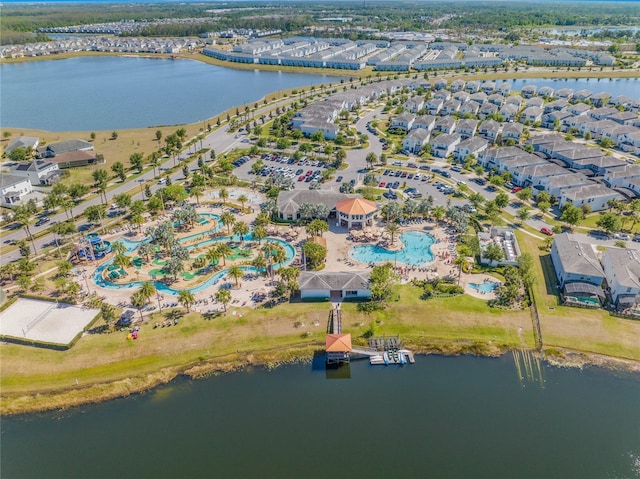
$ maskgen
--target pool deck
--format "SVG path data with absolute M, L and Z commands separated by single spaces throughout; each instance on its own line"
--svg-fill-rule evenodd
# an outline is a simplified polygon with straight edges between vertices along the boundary
M 397 261 L 396 270 L 404 284 L 414 279 L 432 279 L 437 277 L 458 280 L 458 269 L 453 264 L 453 258 L 456 254 L 453 237 L 444 223 L 438 224 L 425 221 L 401 227 L 393 246 L 401 247 L 400 236 L 404 233 L 412 231 L 427 233 L 434 237 L 435 243 L 430 246 L 434 261 L 418 266 L 410 266 Z M 227 278 L 193 295 L 202 303 L 194 305 L 193 309 L 202 313 L 222 311 L 223 307 L 214 301 L 214 295 L 220 287 L 228 288 L 232 295 L 232 302 L 228 307 L 230 311 L 239 306 L 254 307 L 265 301 L 272 286 L 272 280 L 261 276 L 241 280 L 240 286 L 236 288 L 233 280 Z M 388 238 L 378 235 L 377 239 L 358 241 L 351 240 L 348 228 L 338 226 L 330 220 L 330 231 L 324 234 L 327 244 L 327 255 L 325 271 L 360 271 L 370 269 L 370 264 L 359 262 L 350 257 L 349 250 L 356 245 L 377 244 L 388 248 Z M 304 227 L 294 227 L 282 225 L 269 225 L 267 229 L 269 236 L 282 239 L 293 245 L 298 253 L 300 245 L 308 238 Z M 132 293 L 138 288 L 110 289 L 102 288 L 89 281 L 90 291 L 95 291 L 112 304 L 128 305 Z M 485 300 L 495 297 L 493 293 L 483 294 L 468 287 L 468 283 L 473 282 L 481 283 L 487 275 L 471 275 L 463 273 L 460 282 L 467 294 Z M 123 236 L 132 241 L 139 241 L 145 238 L 142 232 L 124 230 L 104 234 L 103 238 L 113 242 Z M 219 205 L 203 205 L 196 208 L 199 213 L 220 214 L 227 210 Z M 92 277 L 96 267 L 103 262 L 99 262 L 95 265 L 88 263 L 80 265 L 77 269 L 88 277 Z M 152 221 L 147 221 L 139 230 L 143 232 L 150 226 L 154 226 L 170 218 L 169 214 Z M 210 229 L 211 224 L 195 226 L 188 234 L 193 237 Z M 176 296 L 161 293 L 160 304 L 176 303 Z M 242 215 L 242 219 L 249 225 L 260 211 L 256 207 L 252 213 Z M 75 277 L 82 287 L 86 290 L 86 284 L 81 273 Z M 384 230 L 385 226 L 381 221 L 373 229 L 380 233 Z M 298 254 L 294 259 L 294 265 L 300 260 Z M 157 300 L 151 302 L 157 306 Z
M 495 299 L 496 297 L 495 292 L 483 293 L 469 286 L 469 283 L 473 283 L 480 284 L 484 282 L 487 278 L 491 281 L 498 283 L 501 283 L 498 279 L 491 276 L 487 274 L 469 274 L 463 273 L 461 277 L 460 284 L 465 289 L 465 293 L 471 296 L 482 299 L 487 300 Z

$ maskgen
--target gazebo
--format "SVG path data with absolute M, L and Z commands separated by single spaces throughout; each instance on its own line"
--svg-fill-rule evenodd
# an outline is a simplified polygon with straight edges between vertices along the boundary
M 352 349 L 351 334 L 327 334 L 325 341 L 325 348 L 327 356 L 327 364 L 338 364 L 346 362 L 349 362 L 349 356 Z
M 367 225 L 372 225 L 374 215 L 378 209 L 376 203 L 362 198 L 351 198 L 338 202 L 336 205 L 336 210 L 340 224 L 349 228 L 361 228 Z

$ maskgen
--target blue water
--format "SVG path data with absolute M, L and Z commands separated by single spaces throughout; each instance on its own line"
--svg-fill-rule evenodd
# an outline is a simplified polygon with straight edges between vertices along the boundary
M 94 273 L 93 280 L 96 285 L 108 289 L 127 289 L 139 287 L 143 284 L 139 281 L 134 281 L 126 283 L 113 283 L 107 280 L 103 277 L 103 273 L 113 262 L 115 258 L 112 258 L 98 267 Z M 192 288 L 186 289 L 194 293 L 198 293 L 213 285 L 215 285 L 228 274 L 229 269 L 224 269 L 211 276 L 204 282 Z M 282 264 L 274 265 L 274 269 L 285 266 L 291 262 L 295 255 L 295 250 L 293 246 L 283 240 L 275 238 L 266 238 L 265 242 L 279 243 L 285 248 L 286 258 Z M 195 248 L 209 245 L 216 242 L 227 241 L 240 241 L 238 236 L 211 239 L 185 247 L 190 250 Z M 171 287 L 159 281 L 152 281 L 159 292 L 168 294 L 177 295 L 179 290 Z M 137 242 L 123 238 L 119 240 L 127 247 L 128 254 L 134 252 L 142 242 L 150 241 L 147 239 Z M 239 266 L 247 273 L 260 273 L 257 268 L 250 266 Z M 251 241 L 251 234 L 245 236 L 245 241 Z M 200 236 L 200 234 L 190 236 Z M 184 237 L 181 241 L 185 241 Z
M 62 60 L 50 60 L 0 65 L 0 105 L 2 126 L 42 129 L 50 131 L 80 131 L 107 130 L 190 123 L 205 120 L 230 108 L 257 101 L 271 92 L 315 84 L 340 82 L 340 78 L 320 75 L 251 70 L 239 70 L 215 66 L 196 61 L 121 57 L 79 57 Z
M 411 231 L 402 234 L 399 239 L 403 244 L 403 249 L 398 251 L 391 251 L 376 245 L 359 245 L 354 247 L 349 251 L 349 255 L 356 260 L 365 263 L 398 262 L 414 266 L 423 265 L 433 261 L 434 257 L 430 249 L 431 245 L 434 244 L 434 238 L 430 234 L 416 231 Z
M 487 294 L 492 292 L 499 287 L 498 283 L 490 281 L 483 281 L 485 282 L 479 284 L 477 283 L 469 283 L 469 287 L 483 293 Z

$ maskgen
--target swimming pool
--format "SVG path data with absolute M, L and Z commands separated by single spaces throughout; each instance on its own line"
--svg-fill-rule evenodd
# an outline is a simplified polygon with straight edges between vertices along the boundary
M 349 255 L 357 261 L 364 263 L 397 262 L 413 266 L 418 266 L 433 262 L 434 258 L 430 248 L 435 242 L 434 237 L 427 233 L 418 231 L 409 231 L 401 235 L 399 239 L 403 245 L 403 249 L 396 251 L 391 251 L 385 248 L 375 245 L 359 245 L 354 247 L 349 251 Z
M 468 283 L 469 287 L 477 291 L 482 293 L 487 294 L 491 293 L 497 289 L 499 285 L 499 283 L 492 281 L 485 281 L 479 284 L 477 283 Z
M 97 286 L 109 289 L 128 289 L 142 286 L 142 282 L 138 281 L 133 281 L 126 283 L 112 283 L 103 277 L 103 273 L 113 262 L 115 258 L 113 258 L 98 267 L 94 273 L 93 280 Z M 216 284 L 228 274 L 229 269 L 227 268 L 214 274 L 202 283 L 186 290 L 196 293 L 200 292 L 211 286 Z M 274 266 L 274 270 L 287 265 L 292 261 L 295 255 L 295 250 L 293 246 L 285 241 L 277 238 L 265 238 L 263 242 L 271 242 L 281 244 L 285 250 L 286 258 L 284 262 Z M 152 280 L 154 285 L 160 293 L 165 293 L 177 295 L 179 290 L 171 287 L 159 281 Z M 190 249 L 205 245 L 209 245 L 215 242 L 228 241 L 233 240 L 238 241 L 238 239 L 233 237 L 225 237 L 212 240 L 206 240 L 201 243 L 192 245 L 186 248 Z M 128 240 L 124 240 L 124 244 L 129 248 L 134 248 L 127 252 L 132 252 L 143 242 L 148 241 L 148 239 L 139 242 L 135 242 Z M 259 273 L 258 269 L 252 266 L 239 266 L 246 273 Z

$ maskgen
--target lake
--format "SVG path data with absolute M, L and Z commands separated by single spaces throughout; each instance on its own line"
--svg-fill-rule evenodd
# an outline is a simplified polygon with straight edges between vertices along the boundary
M 349 379 L 328 379 L 321 360 L 314 365 L 292 365 L 269 371 L 260 368 L 197 381 L 181 379 L 142 395 L 61 412 L 2 418 L 2 478 L 178 478 L 258 478 L 395 477 L 552 479 L 557 478 L 631 478 L 640 476 L 640 383 L 637 376 L 595 369 L 561 369 L 533 363 L 528 372 L 521 360 L 519 374 L 512 354 L 496 359 L 461 357 L 417 356 L 414 366 L 371 366 L 361 361 L 351 363 Z
M 0 65 L 0 88 L 2 92 L 0 103 L 2 126 L 42 129 L 50 131 L 84 131 L 122 129 L 190 123 L 204 120 L 230 108 L 253 102 L 275 91 L 323 83 L 340 82 L 340 77 L 311 74 L 232 69 L 206 64 L 198 61 L 105 56 L 101 57 L 79 57 L 61 60 L 51 60 Z
M 255 101 L 275 91 L 315 84 L 340 82 L 340 78 L 333 76 L 251 70 L 240 70 L 210 65 L 197 61 L 104 56 L 7 64 L 0 64 L 0 95 L 1 125 L 5 127 L 32 128 L 53 131 L 87 131 L 110 130 L 190 123 L 210 118 L 230 108 Z M 555 88 L 565 87 L 577 90 L 587 88 L 594 92 L 607 91 L 614 96 L 622 94 L 632 98 L 640 97 L 640 79 L 583 79 L 562 80 L 544 79 L 512 80 L 514 90 L 519 90 L 524 84 L 549 85 Z

